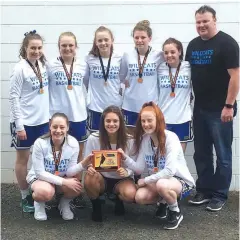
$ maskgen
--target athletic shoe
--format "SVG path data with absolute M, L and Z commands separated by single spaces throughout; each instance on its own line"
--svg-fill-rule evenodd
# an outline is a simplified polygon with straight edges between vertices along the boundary
M 74 217 L 74 215 L 70 208 L 70 202 L 71 200 L 64 197 L 61 198 L 61 199 L 58 207 L 61 215 L 63 216 L 61 217 L 65 220 L 72 220 Z
M 22 208 L 23 212 L 28 213 L 33 213 L 34 211 L 34 205 L 32 195 L 28 195 L 24 200 L 23 198 L 20 205 Z
M 216 211 L 217 211 L 221 210 L 224 205 L 225 205 L 226 201 L 217 199 L 215 198 L 213 198 L 208 204 L 206 208 L 207 210 L 215 212 Z
M 190 200 L 188 202 L 195 205 L 201 205 L 201 204 L 210 202 L 211 198 L 208 198 L 210 197 L 200 192 L 197 192 L 194 197 Z
M 179 212 L 168 210 L 168 221 L 166 225 L 165 224 L 164 229 L 169 230 L 173 230 L 177 228 L 178 228 L 179 225 L 183 219 L 183 215 L 182 215 L 181 211 Z

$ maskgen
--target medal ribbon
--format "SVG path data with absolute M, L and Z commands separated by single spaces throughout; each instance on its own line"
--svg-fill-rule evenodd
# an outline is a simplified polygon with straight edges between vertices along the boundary
M 99 53 L 99 58 L 102 70 L 103 76 L 106 84 L 108 79 L 110 68 L 112 53 L 112 52 L 111 50 L 110 56 L 108 60 L 107 69 L 106 73 L 105 70 L 105 68 L 104 67 L 102 58 L 100 54 Z
M 56 153 L 55 147 L 51 138 L 50 141 L 52 149 L 53 157 L 55 164 L 55 170 L 55 174 L 58 175 L 58 174 L 56 174 L 57 173 L 58 173 L 58 167 L 61 159 L 62 151 L 62 147 L 65 141 L 65 137 L 63 141 L 64 142 L 62 142 L 58 156 L 57 158 Z
M 70 73 L 69 73 L 65 64 L 62 58 L 63 57 L 59 57 L 59 58 L 61 62 L 66 75 L 68 80 L 68 89 L 72 89 L 72 79 L 73 69 L 74 59 L 73 57 L 72 63 L 70 69 Z
M 178 65 L 174 78 L 171 71 L 171 68 L 168 64 L 169 70 L 169 74 L 171 85 L 171 92 L 174 93 L 175 89 L 175 87 L 176 83 L 180 68 L 181 64 L 181 61 Z
M 43 93 L 43 88 L 42 77 L 40 69 L 38 63 L 38 61 L 36 61 L 35 66 L 37 67 L 35 68 L 31 62 L 27 59 L 26 60 L 34 72 L 38 79 L 40 84 L 40 93 Z
M 154 153 L 154 168 L 157 168 L 157 161 L 158 163 L 157 159 L 158 161 L 157 157 L 158 159 L 157 149 L 155 152 L 154 147 L 154 143 L 152 139 L 151 140 L 151 144 L 152 150 Z
M 149 47 L 147 53 L 146 51 L 142 64 L 141 62 L 140 55 L 138 49 L 135 50 L 137 50 L 138 58 L 139 75 L 139 78 L 142 78 L 144 66 L 146 63 L 149 52 L 150 54 L 151 48 L 152 47 Z

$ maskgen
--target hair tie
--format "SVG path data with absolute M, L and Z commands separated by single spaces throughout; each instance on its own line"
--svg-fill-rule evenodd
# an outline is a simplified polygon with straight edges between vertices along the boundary
M 36 34 L 36 30 L 31 30 L 33 31 L 27 32 L 24 34 L 25 37 L 30 34 L 32 34 L 30 35 Z

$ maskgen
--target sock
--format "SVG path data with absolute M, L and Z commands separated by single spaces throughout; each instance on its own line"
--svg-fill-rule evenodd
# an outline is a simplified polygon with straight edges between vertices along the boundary
M 172 211 L 180 212 L 180 210 L 178 206 L 178 204 L 176 201 L 175 203 L 171 205 L 167 205 L 169 206 L 169 210 Z
M 22 198 L 23 199 L 25 199 L 29 194 L 30 196 L 29 189 L 26 189 L 24 190 L 20 190 Z

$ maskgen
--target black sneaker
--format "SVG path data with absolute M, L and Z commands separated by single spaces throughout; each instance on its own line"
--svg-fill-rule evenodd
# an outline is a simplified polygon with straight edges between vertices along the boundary
M 114 214 L 117 216 L 121 216 L 125 214 L 125 210 L 123 201 L 121 200 L 117 197 L 115 201 L 115 205 Z
M 166 204 L 160 203 L 160 205 L 158 207 L 155 215 L 157 218 L 164 219 L 167 217 L 167 211 L 168 205 Z
M 216 211 L 217 211 L 221 210 L 224 205 L 225 205 L 226 201 L 215 199 L 213 198 L 208 204 L 206 208 L 207 210 L 215 212 Z
M 210 202 L 211 198 L 210 198 L 204 194 L 200 192 L 197 192 L 194 197 L 190 200 L 188 202 L 195 205 L 199 205 L 201 204 Z
M 181 211 L 179 212 L 168 210 L 168 222 L 164 227 L 164 229 L 168 230 L 172 230 L 177 228 L 183 219 L 183 215 L 182 215 Z

